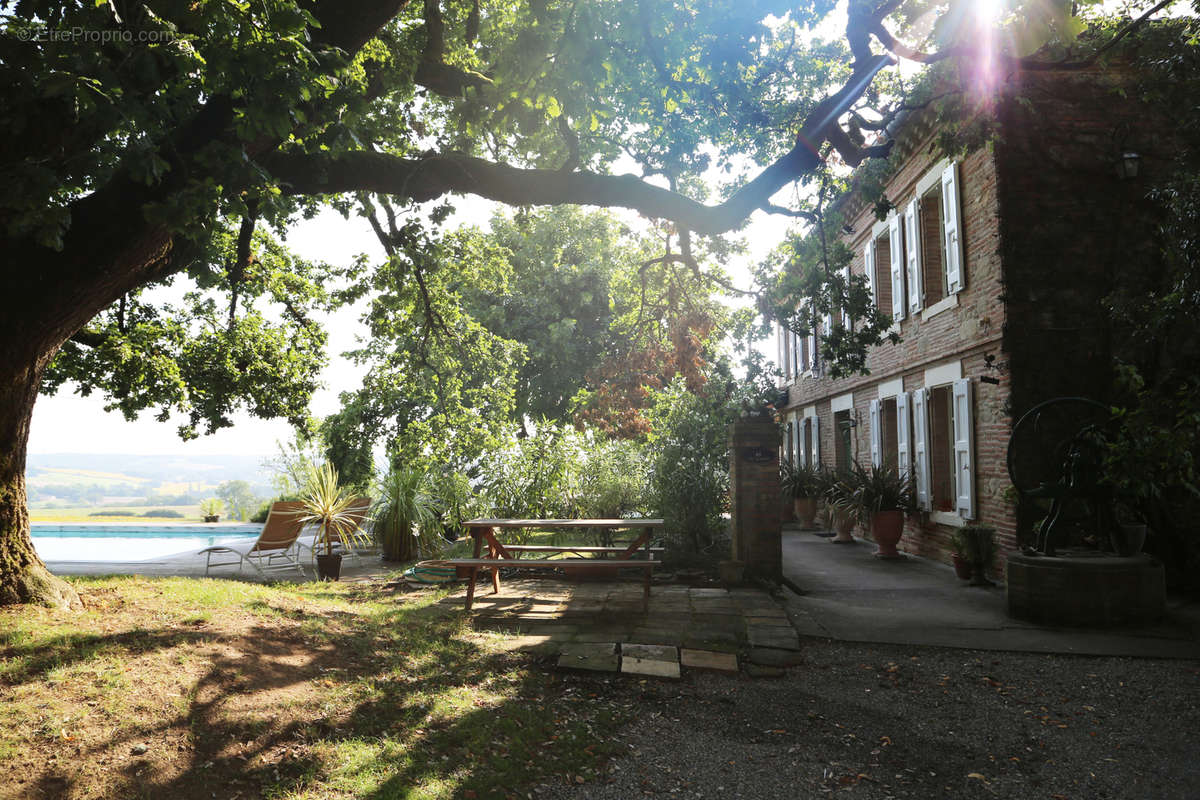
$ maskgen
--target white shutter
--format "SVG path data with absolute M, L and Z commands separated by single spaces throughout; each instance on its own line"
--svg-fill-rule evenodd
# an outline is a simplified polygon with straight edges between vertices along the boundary
M 802 447 L 802 422 L 798 413 L 794 412 L 792 416 L 791 432 L 792 438 L 792 446 L 796 455 L 796 459 L 795 464 L 803 463 L 804 459 Z
M 815 304 L 810 298 L 809 303 L 809 333 L 807 337 L 808 357 L 808 361 L 805 367 L 816 372 L 817 358 L 817 340 L 815 310 Z
M 908 310 L 914 314 L 923 308 L 923 286 L 919 200 L 915 197 L 906 207 L 904 217 L 905 258 L 908 286 Z
M 878 468 L 882 462 L 882 438 L 880 426 L 881 417 L 880 412 L 880 404 L 879 400 L 875 399 L 870 401 L 869 412 L 871 458 L 873 467 Z
M 976 513 L 973 486 L 973 422 L 972 389 L 970 379 L 961 379 L 953 382 L 953 419 L 956 484 L 956 508 L 960 515 L 966 519 L 975 519 Z
M 946 270 L 948 292 L 952 294 L 960 291 L 965 284 L 963 265 L 963 251 L 960 233 L 960 198 L 957 162 L 952 162 L 943 172 L 941 178 L 942 188 L 943 228 L 945 240 Z
M 848 302 L 851 283 L 851 267 L 848 265 L 842 269 L 842 276 L 845 286 L 845 290 L 847 299 L 847 303 L 843 305 L 840 311 L 840 317 L 841 323 L 845 328 L 849 329 L 851 323 L 849 311 L 849 306 Z
M 788 339 L 788 349 L 789 353 L 787 374 L 789 379 L 789 382 L 797 376 L 799 371 L 797 367 L 798 347 L 797 349 L 798 337 L 794 332 L 789 329 L 787 333 Z
M 903 477 L 911 474 L 911 423 L 909 399 L 910 395 L 905 392 L 899 392 L 896 397 L 897 419 L 897 455 L 898 471 Z
M 812 466 L 817 467 L 821 467 L 820 438 L 820 417 L 815 415 L 811 418 L 812 422 L 812 440 L 813 446 L 812 451 L 813 459 Z
M 780 380 L 783 385 L 787 383 L 788 374 L 787 331 L 781 323 L 777 322 L 777 333 L 778 359 L 779 368 L 782 374 Z
M 867 242 L 864 251 L 864 270 L 867 277 L 870 289 L 872 305 L 878 307 L 878 289 L 876 283 L 875 267 L 877 254 L 876 249 L 876 241 L 872 235 Z
M 904 319 L 906 315 L 906 305 L 904 301 L 904 286 L 903 245 L 900 227 L 900 218 L 893 210 L 888 218 L 889 236 L 890 270 L 892 297 L 892 314 L 894 321 L 898 322 Z
M 926 510 L 932 510 L 930 483 L 929 434 L 928 411 L 928 388 L 919 388 L 912 393 L 913 445 L 915 488 L 918 507 Z

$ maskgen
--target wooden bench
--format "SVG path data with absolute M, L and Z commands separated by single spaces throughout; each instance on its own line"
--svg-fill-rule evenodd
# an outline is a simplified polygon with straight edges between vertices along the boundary
M 500 568 L 511 568 L 543 570 L 586 571 L 639 569 L 643 571 L 644 609 L 648 608 L 648 603 L 652 571 L 660 562 L 653 560 L 652 553 L 662 548 L 650 548 L 650 538 L 654 531 L 662 527 L 663 521 L 659 519 L 474 519 L 463 523 L 474 541 L 473 557 L 468 559 L 447 559 L 445 563 L 470 570 L 465 609 L 471 610 L 479 569 L 489 569 L 492 574 L 493 593 L 499 593 Z M 496 537 L 496 530 L 513 528 L 556 529 L 606 528 L 612 530 L 641 529 L 640 535 L 625 547 L 557 547 L 526 545 L 505 546 Z M 616 554 L 616 558 L 523 559 L 514 557 L 513 552 L 531 552 Z M 636 560 L 631 557 L 643 548 L 647 554 L 644 559 Z M 484 541 L 488 546 L 487 558 L 481 558 Z

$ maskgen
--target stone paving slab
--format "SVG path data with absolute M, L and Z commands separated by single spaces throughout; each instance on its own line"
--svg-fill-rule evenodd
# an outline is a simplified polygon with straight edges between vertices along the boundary
M 689 649 L 682 649 L 679 654 L 682 667 L 728 673 L 738 673 L 738 659 L 734 653 Z
M 792 650 L 800 650 L 798 637 L 794 630 L 787 630 L 776 628 L 749 628 L 749 643 L 755 647 L 763 647 Z
M 680 678 L 680 664 L 676 661 L 665 661 L 626 657 L 621 660 L 621 673 L 675 679 Z
M 623 658 L 632 658 L 663 661 L 679 661 L 679 653 L 676 647 L 672 646 L 635 643 L 630 642 L 621 645 L 621 654 Z
M 748 657 L 750 662 L 759 666 L 786 667 L 796 666 L 804 662 L 803 656 L 798 651 L 759 647 L 749 649 Z
M 616 650 L 617 644 L 612 642 L 598 643 L 571 642 L 562 645 L 557 663 L 559 669 L 573 669 L 606 672 L 618 672 L 619 660 Z

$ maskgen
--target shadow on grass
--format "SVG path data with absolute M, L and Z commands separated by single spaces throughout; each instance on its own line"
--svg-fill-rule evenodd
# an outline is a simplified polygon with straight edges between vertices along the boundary
M 89 751 L 87 757 L 126 752 L 132 743 L 187 736 L 192 744 L 184 764 L 177 759 L 157 769 L 153 753 L 125 765 L 105 794 L 123 797 L 210 798 L 217 787 L 226 795 L 341 795 L 378 798 L 407 797 L 418 785 L 430 790 L 430 796 L 459 796 L 472 789 L 479 798 L 500 797 L 542 775 L 589 766 L 604 752 L 603 734 L 588 735 L 584 726 L 598 717 L 594 710 L 557 704 L 563 685 L 557 678 L 529 668 L 527 656 L 487 653 L 467 638 L 462 615 L 445 616 L 440 610 L 390 606 L 357 614 L 326 609 L 317 615 L 286 613 L 264 603 L 281 625 L 260 624 L 216 654 L 189 692 L 187 705 L 176 718 L 154 726 L 137 726 Z
M 0 632 L 0 680 L 11 685 L 26 683 L 44 678 L 50 671 L 102 657 L 113 656 L 120 657 L 141 655 L 155 651 L 208 640 L 213 636 L 202 631 L 178 629 L 148 630 L 139 628 L 118 633 L 104 634 L 74 633 L 36 639 L 27 643 L 13 643 L 13 634 Z

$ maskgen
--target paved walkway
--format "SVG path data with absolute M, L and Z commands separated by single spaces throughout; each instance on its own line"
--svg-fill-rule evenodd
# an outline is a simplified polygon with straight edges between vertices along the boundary
M 514 634 L 513 646 L 524 649 L 566 654 L 572 645 L 592 643 L 619 644 L 622 653 L 630 646 L 648 645 L 711 653 L 739 654 L 750 673 L 770 674 L 772 670 L 800 663 L 801 642 L 782 605 L 768 594 L 756 588 L 699 588 L 673 584 L 653 585 L 648 612 L 643 612 L 641 582 L 570 582 L 548 578 L 505 577 L 499 594 L 492 594 L 489 582 L 480 581 L 471 614 L 473 625 Z M 463 608 L 465 586 L 440 601 L 445 609 Z
M 1086 630 L 1043 627 L 1008 618 L 1006 614 L 1003 584 L 990 588 L 969 586 L 956 578 L 951 567 L 916 556 L 897 561 L 874 559 L 874 544 L 864 541 L 841 546 L 813 533 L 791 531 L 783 536 L 783 573 L 805 593 L 801 596 L 789 593 L 788 612 L 801 634 L 849 641 L 912 644 L 1011 651 L 1180 658 L 1200 658 L 1200 606 L 1168 602 L 1168 615 L 1159 624 L 1139 629 Z

